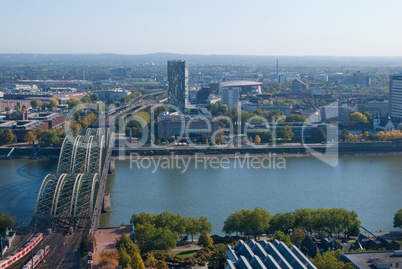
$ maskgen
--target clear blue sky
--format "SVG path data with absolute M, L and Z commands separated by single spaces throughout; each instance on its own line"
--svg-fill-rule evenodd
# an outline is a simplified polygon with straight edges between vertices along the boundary
M 367 56 L 402 56 L 402 0 L 251 0 L 247 1 L 225 0 L 87 0 L 0 0 L 0 53 L 96 53 L 141 54 L 160 52 L 199 54 L 287 55 Z

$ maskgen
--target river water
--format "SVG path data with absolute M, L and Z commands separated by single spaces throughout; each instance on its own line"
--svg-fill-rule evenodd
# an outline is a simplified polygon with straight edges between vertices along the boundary
M 293 211 L 299 208 L 343 208 L 356 211 L 363 226 L 374 231 L 392 229 L 394 213 L 402 207 L 402 155 L 389 155 L 385 156 L 341 156 L 337 167 L 333 167 L 313 158 L 285 158 L 285 167 L 271 164 L 271 168 L 262 168 L 257 165 L 240 167 L 238 160 L 228 160 L 223 167 L 212 166 L 205 162 L 200 164 L 191 159 L 188 169 L 167 167 L 162 168 L 151 163 L 142 162 L 146 169 L 130 161 L 116 161 L 116 174 L 108 178 L 107 191 L 111 193 L 112 212 L 101 216 L 101 227 L 116 226 L 129 223 L 131 214 L 145 212 L 159 213 L 166 211 L 194 217 L 206 216 L 213 224 L 213 234 L 221 234 L 223 223 L 229 214 L 237 210 L 264 207 L 272 214 Z M 38 191 L 42 180 L 47 173 L 55 171 L 57 162 L 53 160 L 1 160 L 0 165 L 0 211 L 10 213 L 17 217 L 17 221 L 28 222 L 32 216 Z

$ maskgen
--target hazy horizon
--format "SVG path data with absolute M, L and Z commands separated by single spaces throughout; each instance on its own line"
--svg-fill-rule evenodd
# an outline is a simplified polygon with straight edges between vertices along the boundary
M 105 52 L 83 53 L 79 52 L 73 53 L 36 53 L 24 52 L 4 53 L 0 52 L 0 55 L 61 55 L 87 56 L 105 55 L 128 56 L 136 56 L 159 55 L 180 55 L 203 56 L 232 56 L 269 57 L 303 57 L 331 58 L 402 58 L 402 55 L 375 56 L 367 55 L 350 55 L 352 56 L 344 55 L 274 55 L 266 54 L 268 55 L 256 54 L 217 54 L 213 53 L 209 54 L 197 53 L 183 53 L 165 52 L 143 53 L 137 53 L 139 54 L 133 53 L 132 54 L 124 53 Z

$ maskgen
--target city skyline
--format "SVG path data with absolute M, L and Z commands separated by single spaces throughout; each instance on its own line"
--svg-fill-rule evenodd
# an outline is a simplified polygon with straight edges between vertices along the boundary
M 239 1 L 168 1 L 117 1 L 112 3 L 104 1 L 45 1 L 16 1 L 0 3 L 0 8 L 5 11 L 0 18 L 0 23 L 6 27 L 0 28 L 0 35 L 3 41 L 0 45 L 0 53 L 68 54 L 73 53 L 93 54 L 106 53 L 135 55 L 161 52 L 208 55 L 212 54 L 251 55 L 316 56 L 402 56 L 400 48 L 402 37 L 396 34 L 402 22 L 398 12 L 402 7 L 402 2 L 394 0 L 384 2 L 372 1 L 339 1 L 335 2 L 319 1 L 254 1 L 246 3 Z

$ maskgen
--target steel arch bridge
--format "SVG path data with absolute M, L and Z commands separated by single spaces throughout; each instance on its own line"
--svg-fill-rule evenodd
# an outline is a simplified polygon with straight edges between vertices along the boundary
M 103 174 L 109 171 L 104 171 L 106 155 L 110 149 L 110 137 L 112 136 L 109 129 L 93 128 L 79 129 L 77 136 L 67 136 L 64 140 L 61 150 L 57 170 L 57 174 L 48 174 L 43 181 L 38 195 L 34 213 L 34 217 L 38 220 L 44 219 L 53 221 L 67 219 L 70 225 L 80 219 L 86 219 L 91 220 L 94 214 L 96 202 L 100 193 L 103 195 L 99 189 L 102 180 L 107 178 Z

